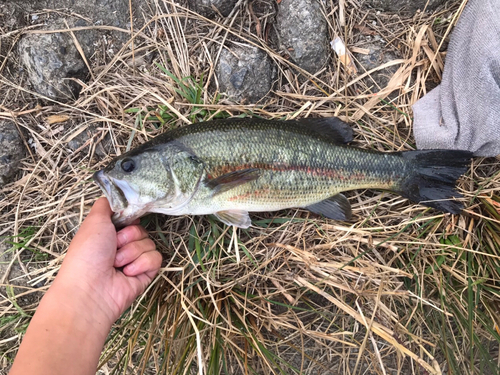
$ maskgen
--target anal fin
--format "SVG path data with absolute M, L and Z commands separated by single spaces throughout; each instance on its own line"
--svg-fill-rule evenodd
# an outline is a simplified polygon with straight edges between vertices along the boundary
M 234 226 L 246 229 L 251 226 L 251 220 L 247 211 L 243 210 L 226 210 L 224 211 L 219 211 L 214 214 L 219 220 L 228 225 Z
M 305 208 L 314 213 L 325 216 L 325 217 L 336 220 L 341 220 L 343 221 L 350 220 L 352 216 L 352 212 L 350 204 L 347 199 L 343 194 L 338 194 L 327 199 L 306 207 Z

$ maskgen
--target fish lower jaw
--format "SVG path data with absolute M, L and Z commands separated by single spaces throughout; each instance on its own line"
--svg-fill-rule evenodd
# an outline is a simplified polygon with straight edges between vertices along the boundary
M 123 227 L 129 225 L 139 218 L 150 212 L 148 208 L 143 208 L 134 206 L 129 204 L 124 210 L 118 211 L 113 214 L 112 218 L 112 222 L 118 227 Z
M 112 217 L 112 221 L 115 226 L 118 227 L 124 227 L 129 225 L 136 219 L 134 218 L 129 218 L 121 216 L 115 213 Z

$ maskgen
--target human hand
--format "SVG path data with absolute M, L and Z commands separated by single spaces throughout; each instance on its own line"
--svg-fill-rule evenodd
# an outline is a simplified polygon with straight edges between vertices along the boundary
M 85 300 L 85 305 L 89 305 L 102 312 L 109 326 L 115 322 L 120 316 L 145 289 L 156 275 L 161 265 L 162 256 L 155 248 L 155 244 L 149 237 L 144 228 L 139 225 L 130 225 L 117 232 L 111 220 L 112 212 L 106 198 L 101 198 L 97 200 L 72 241 L 65 259 L 51 289 L 64 288 L 66 292 L 70 292 L 72 298 L 80 298 Z M 123 267 L 121 271 L 116 268 Z
M 71 243 L 61 268 L 52 285 L 42 299 L 31 321 L 23 340 L 10 373 L 14 375 L 31 374 L 71 374 L 80 375 L 95 374 L 96 368 L 102 348 L 112 325 L 137 296 L 142 293 L 159 270 L 161 263 L 161 256 L 143 228 L 138 225 L 131 225 L 117 232 L 111 220 L 112 212 L 106 199 L 102 198 L 96 202 Z M 114 267 L 124 267 L 122 272 Z

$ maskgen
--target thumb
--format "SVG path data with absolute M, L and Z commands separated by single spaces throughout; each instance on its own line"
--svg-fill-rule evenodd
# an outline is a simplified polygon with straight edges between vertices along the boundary
M 109 225 L 114 226 L 111 219 L 113 212 L 110 207 L 108 200 L 104 197 L 100 197 L 94 204 L 89 213 L 81 225 L 79 231 L 85 233 L 89 231 L 94 232 L 95 228 L 99 228 L 103 229 Z
M 94 204 L 86 218 L 84 222 L 89 221 L 111 221 L 111 217 L 113 213 L 106 197 L 100 197 Z
M 94 204 L 89 213 L 81 225 L 71 243 L 68 250 L 68 254 L 66 259 L 80 259 L 85 258 L 87 262 L 91 258 L 100 259 L 94 255 L 99 254 L 107 259 L 109 256 L 112 265 L 116 251 L 116 230 L 111 218 L 113 213 L 106 198 L 99 198 Z

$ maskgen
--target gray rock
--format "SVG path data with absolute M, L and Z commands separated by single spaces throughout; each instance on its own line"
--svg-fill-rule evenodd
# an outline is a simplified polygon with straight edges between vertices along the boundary
M 217 12 L 226 17 L 229 15 L 237 2 L 237 0 L 188 0 L 189 7 L 201 15 L 207 18 L 212 18 L 216 16 Z M 217 9 L 217 11 L 214 10 Z
M 388 12 L 393 12 L 413 14 L 418 10 L 420 10 L 433 11 L 439 6 L 445 3 L 448 0 L 366 0 L 364 4 L 377 9 Z
M 52 99 L 69 100 L 76 98 L 78 95 L 81 87 L 74 79 L 86 80 L 89 72 L 69 33 L 51 33 L 49 34 L 30 34 L 23 37 L 19 43 L 19 51 L 21 61 L 27 71 L 28 78 L 35 91 Z
M 380 40 L 357 45 L 359 47 L 369 49 L 370 53 L 366 54 L 355 53 L 354 56 L 362 67 L 359 72 L 368 71 L 388 62 L 398 58 L 394 53 L 386 48 L 384 42 Z M 372 88 L 372 92 L 380 91 L 376 85 L 382 88 L 386 87 L 391 78 L 400 66 L 398 65 L 394 65 L 377 71 L 371 74 L 371 79 L 375 82 L 375 87 Z M 374 85 L 374 82 L 367 82 L 368 87 Z
M 277 23 L 282 47 L 286 49 L 291 58 L 298 66 L 311 73 L 315 73 L 326 64 L 330 51 L 328 44 L 327 24 L 322 13 L 319 3 L 315 0 L 283 0 L 278 7 Z
M 226 93 L 231 100 L 239 102 L 254 103 L 260 100 L 268 93 L 272 86 L 273 72 L 272 64 L 271 60 L 266 53 L 256 47 L 245 45 L 235 45 L 229 49 L 223 48 L 217 67 L 217 75 L 221 92 Z
M 25 148 L 17 128 L 13 122 L 4 120 L 0 120 L 0 187 L 10 182 L 19 170 L 20 162 L 25 156 Z
M 69 32 L 61 33 L 37 34 L 25 34 L 18 44 L 20 59 L 27 72 L 28 78 L 35 91 L 52 99 L 63 100 L 71 100 L 77 96 L 81 88 L 75 79 L 86 81 L 89 75 L 88 69 Z M 32 23 L 45 23 L 45 30 L 51 30 L 98 25 L 114 26 L 124 29 L 130 29 L 128 1 L 118 0 L 46 0 L 38 2 L 26 2 L 27 12 L 34 12 L 40 7 L 48 9 L 55 9 L 68 8 L 72 12 L 86 18 L 74 17 L 65 18 L 57 15 L 65 13 L 44 13 L 44 19 L 32 18 Z M 104 43 L 107 52 L 113 51 L 117 52 L 122 45 L 130 36 L 126 33 L 94 30 L 87 30 L 75 31 L 74 34 L 88 62 L 96 51 L 96 47 Z

